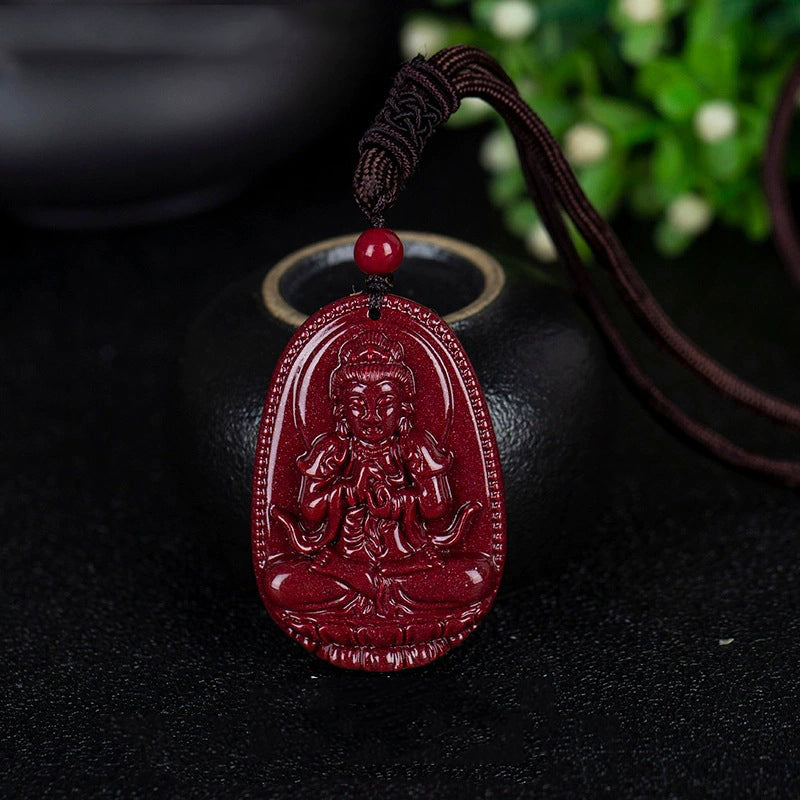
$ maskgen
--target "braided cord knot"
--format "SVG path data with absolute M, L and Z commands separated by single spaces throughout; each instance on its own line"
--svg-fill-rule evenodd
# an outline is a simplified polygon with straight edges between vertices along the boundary
M 383 225 L 383 212 L 394 203 L 398 194 L 417 167 L 422 150 L 437 128 L 449 118 L 459 106 L 458 94 L 446 75 L 435 65 L 418 55 L 399 70 L 385 104 L 358 144 L 360 159 L 355 173 L 353 186 L 357 203 L 373 225 L 379 227 Z

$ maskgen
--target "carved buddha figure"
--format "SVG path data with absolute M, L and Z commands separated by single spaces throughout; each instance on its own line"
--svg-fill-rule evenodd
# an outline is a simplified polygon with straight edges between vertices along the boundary
M 344 611 L 385 618 L 465 606 L 478 601 L 490 590 L 490 566 L 486 556 L 450 551 L 464 536 L 481 504 L 466 501 L 457 509 L 448 475 L 454 456 L 428 431 L 414 424 L 415 378 L 405 359 L 402 345 L 380 332 L 366 332 L 343 344 L 328 386 L 336 429 L 316 437 L 307 451 L 296 461 L 301 480 L 296 514 L 273 506 L 270 511 L 273 523 L 284 528 L 295 552 L 268 566 L 264 577 L 269 595 L 281 608 L 296 612 Z

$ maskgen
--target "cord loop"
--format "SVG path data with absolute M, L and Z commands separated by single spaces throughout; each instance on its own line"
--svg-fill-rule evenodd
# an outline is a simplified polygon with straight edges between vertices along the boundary
M 578 298 L 615 357 L 626 379 L 657 419 L 700 449 L 732 467 L 769 477 L 790 486 L 800 486 L 800 462 L 775 459 L 748 451 L 689 415 L 668 398 L 648 375 L 622 337 L 594 283 L 594 275 L 582 264 L 563 217 L 568 217 L 606 271 L 619 296 L 641 328 L 683 366 L 721 394 L 760 415 L 791 428 L 800 429 L 800 406 L 769 394 L 734 374 L 703 350 L 676 326 L 649 290 L 613 230 L 586 197 L 560 147 L 540 118 L 528 107 L 501 66 L 490 55 L 474 47 L 456 46 L 440 51 L 427 60 L 419 55 L 400 70 L 385 105 L 362 139 L 354 181 L 355 199 L 374 225 L 383 225 L 383 216 L 418 165 L 423 148 L 432 134 L 455 110 L 463 97 L 477 97 L 489 103 L 504 119 L 514 137 L 528 190 L 571 278 Z M 378 311 L 385 288 L 376 283 L 369 288 L 371 307 Z

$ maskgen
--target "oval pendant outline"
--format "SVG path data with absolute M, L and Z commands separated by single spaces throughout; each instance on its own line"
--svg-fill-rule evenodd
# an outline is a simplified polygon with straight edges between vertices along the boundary
M 464 385 L 484 463 L 490 509 L 491 532 L 490 541 L 492 566 L 496 577 L 492 590 L 481 603 L 482 608 L 470 625 L 454 635 L 417 645 L 413 658 L 407 656 L 402 648 L 392 648 L 371 660 L 366 652 L 360 663 L 354 664 L 349 656 L 350 646 L 333 646 L 289 628 L 277 617 L 263 592 L 261 576 L 269 562 L 269 530 L 268 473 L 276 422 L 283 396 L 300 352 L 320 330 L 337 319 L 362 309 L 367 316 L 368 298 L 364 293 L 336 300 L 313 315 L 295 332 L 282 353 L 271 379 L 259 428 L 255 458 L 251 508 L 251 537 L 253 564 L 259 591 L 267 611 L 281 630 L 320 658 L 341 667 L 371 671 L 390 671 L 423 665 L 438 658 L 463 641 L 485 617 L 494 603 L 502 576 L 506 550 L 506 524 L 502 477 L 497 446 L 485 399 L 473 367 L 460 342 L 447 324 L 434 312 L 408 299 L 395 295 L 384 296 L 383 307 L 412 317 L 449 354 Z

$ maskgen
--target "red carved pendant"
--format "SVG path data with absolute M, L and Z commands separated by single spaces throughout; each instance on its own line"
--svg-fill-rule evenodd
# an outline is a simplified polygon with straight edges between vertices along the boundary
M 434 313 L 404 298 L 385 296 L 379 320 L 369 319 L 367 296 L 357 295 L 333 303 L 310 318 L 293 336 L 275 369 L 265 404 L 257 446 L 253 490 L 252 541 L 255 572 L 264 605 L 280 627 L 310 651 L 337 666 L 376 672 L 425 665 L 465 639 L 488 611 L 496 595 L 505 556 L 505 512 L 496 442 L 482 393 L 467 355 L 447 325 Z

